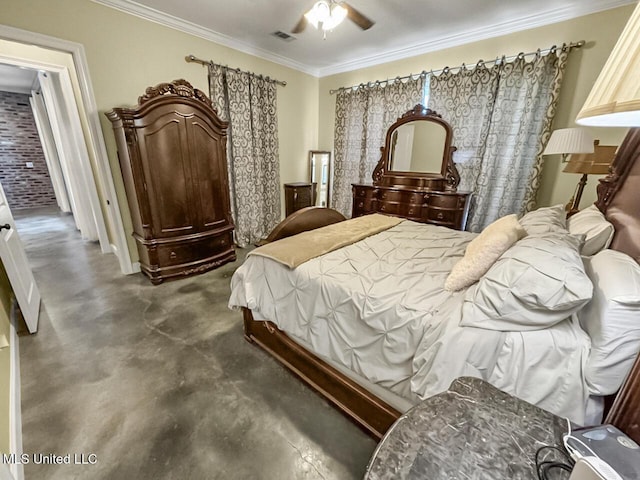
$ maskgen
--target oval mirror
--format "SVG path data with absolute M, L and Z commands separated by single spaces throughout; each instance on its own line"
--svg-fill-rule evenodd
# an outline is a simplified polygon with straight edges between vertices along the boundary
M 388 128 L 381 157 L 372 175 L 374 185 L 391 186 L 405 185 L 434 190 L 455 190 L 460 180 L 452 155 L 457 148 L 451 145 L 453 133 L 452 126 L 438 114 L 419 104 L 400 117 Z
M 391 141 L 389 170 L 393 171 L 427 173 L 441 172 L 447 132 L 442 124 L 420 120 L 414 120 L 401 125 L 393 131 Z

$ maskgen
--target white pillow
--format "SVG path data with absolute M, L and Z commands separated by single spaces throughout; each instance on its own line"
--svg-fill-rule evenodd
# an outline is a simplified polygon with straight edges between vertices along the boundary
M 583 234 L 586 236 L 584 245 L 581 254 L 584 256 L 591 256 L 607 248 L 610 244 L 614 234 L 614 228 L 612 224 L 605 219 L 605 217 L 594 204 L 570 217 L 567 221 L 567 225 L 568 229 L 571 234 Z
M 520 224 L 524 227 L 528 234 L 537 234 L 551 232 L 566 232 L 566 212 L 563 205 L 559 204 L 551 207 L 542 207 L 527 213 L 520 219 Z
M 586 270 L 594 285 L 593 299 L 577 314 L 582 327 L 591 337 L 592 347 L 585 371 L 585 376 L 591 393 L 598 395 L 614 394 L 620 387 L 629 371 L 640 348 L 640 266 L 629 256 L 623 253 L 611 250 L 603 250 L 594 256 L 584 259 Z
M 542 234 L 529 235 L 511 246 L 478 282 L 466 292 L 462 312 L 461 326 L 469 326 L 502 331 L 516 331 L 537 330 L 551 326 L 568 317 L 589 301 L 592 295 L 592 284 L 585 272 L 579 252 L 582 240 L 567 233 L 550 232 Z
M 525 236 L 526 232 L 519 223 L 516 214 L 511 214 L 497 220 L 488 226 L 468 244 L 463 257 L 455 264 L 444 285 L 445 290 L 450 291 L 460 290 L 478 281 L 505 251 L 521 238 Z

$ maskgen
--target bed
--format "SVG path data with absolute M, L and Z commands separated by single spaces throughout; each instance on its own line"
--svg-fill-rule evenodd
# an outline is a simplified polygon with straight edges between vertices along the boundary
M 455 377 L 468 375 L 480 377 L 508 392 L 581 424 L 588 423 L 593 400 L 619 389 L 638 349 L 625 359 L 626 370 L 609 375 L 605 361 L 592 368 L 590 364 L 598 347 L 594 334 L 588 334 L 578 315 L 593 304 L 591 291 L 571 291 L 579 307 L 574 311 L 562 310 L 566 305 L 560 300 L 549 325 L 524 325 L 516 329 L 476 322 L 484 313 L 476 308 L 481 302 L 473 285 L 456 292 L 445 292 L 442 286 L 477 235 L 405 220 L 384 230 L 310 260 L 293 269 L 260 255 L 251 255 L 233 276 L 230 307 L 243 309 L 245 339 L 260 346 L 373 435 L 380 438 L 400 414 L 421 399 L 444 390 Z M 640 257 L 640 200 L 637 193 L 640 188 L 640 132 L 631 131 L 620 149 L 609 176 L 599 185 L 597 207 L 616 228 L 610 249 L 628 254 L 637 262 Z M 640 397 L 640 367 L 637 360 L 606 418 L 637 440 Z M 342 216 L 331 210 L 311 207 L 286 218 L 268 239 L 273 242 L 319 227 L 337 225 Z M 580 280 L 579 271 L 573 285 L 588 285 Z M 588 259 L 584 271 L 597 267 Z M 627 342 L 623 348 L 636 348 Z M 540 315 L 545 322 L 549 314 Z M 522 245 L 526 237 L 514 245 Z

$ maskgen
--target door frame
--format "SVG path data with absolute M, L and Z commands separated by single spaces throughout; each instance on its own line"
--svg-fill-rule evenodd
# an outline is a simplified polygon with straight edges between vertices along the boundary
M 84 239 L 94 240 L 98 239 L 105 254 L 105 248 L 109 248 L 108 238 L 95 185 L 91 180 L 92 173 L 85 171 L 90 162 L 75 102 L 71 102 L 72 89 L 67 69 L 55 73 L 50 70 L 45 72 L 39 70 L 38 77 L 42 94 L 49 116 L 49 120 L 61 165 L 64 179 L 67 189 L 76 226 Z
M 44 101 L 40 92 L 32 90 L 30 100 L 36 126 L 43 148 L 43 152 L 49 173 L 51 178 L 55 196 L 59 207 L 65 213 L 71 213 L 69 197 L 63 175 L 62 168 L 57 151 L 48 113 L 47 113 Z
M 94 172 L 88 158 L 84 160 L 90 164 L 85 164 L 79 174 L 88 185 L 92 185 L 97 197 L 97 184 L 105 194 L 105 205 L 90 205 L 99 234 L 101 231 L 105 238 L 100 238 L 102 253 L 113 252 L 118 259 L 122 273 L 129 274 L 139 271 L 139 265 L 132 263 L 115 187 L 106 149 L 104 138 L 100 124 L 97 106 L 90 78 L 88 65 L 83 45 L 49 36 L 0 24 L 0 38 L 10 41 L 32 45 L 68 53 L 72 56 L 75 72 L 80 86 L 81 100 L 85 110 L 89 127 L 87 148 L 91 149 L 97 164 Z M 43 64 L 42 62 L 0 55 L 0 60 L 4 63 L 46 70 L 52 68 L 59 73 L 68 71 L 65 66 Z M 111 244 L 106 236 L 107 231 L 103 211 L 110 222 L 112 237 Z M 62 88 L 70 87 L 70 82 L 62 81 Z

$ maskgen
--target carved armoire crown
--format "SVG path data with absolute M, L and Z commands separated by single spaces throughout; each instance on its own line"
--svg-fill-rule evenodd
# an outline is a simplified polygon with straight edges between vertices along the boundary
M 147 88 L 143 96 L 139 97 L 137 106 L 132 108 L 116 108 L 106 114 L 113 125 L 121 168 L 142 270 L 155 285 L 166 279 L 177 278 L 211 270 L 236 258 L 232 240 L 233 223 L 231 217 L 226 157 L 227 123 L 220 119 L 207 96 L 183 79 Z

